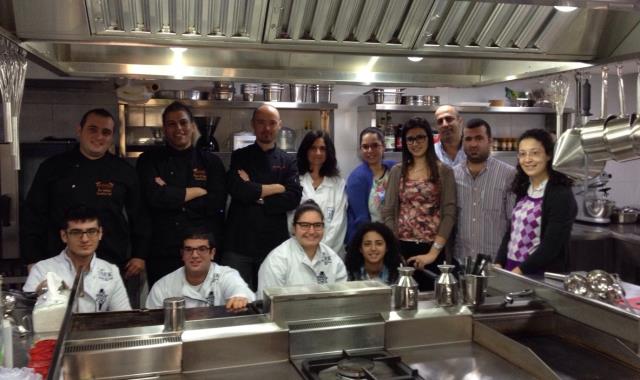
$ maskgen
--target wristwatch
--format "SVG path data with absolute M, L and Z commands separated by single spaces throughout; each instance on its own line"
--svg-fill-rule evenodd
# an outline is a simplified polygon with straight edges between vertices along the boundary
M 444 248 L 444 244 L 439 244 L 441 243 L 434 242 L 432 246 L 432 247 L 438 251 L 440 251 Z

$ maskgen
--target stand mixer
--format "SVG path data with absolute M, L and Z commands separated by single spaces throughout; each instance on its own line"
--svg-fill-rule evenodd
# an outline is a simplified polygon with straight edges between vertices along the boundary
M 611 180 L 611 175 L 603 171 L 599 176 L 577 182 L 573 187 L 574 196 L 578 205 L 578 213 L 575 220 L 592 223 L 601 224 L 606 224 L 610 223 L 610 215 L 615 205 L 613 201 L 607 199 L 609 188 L 605 186 Z

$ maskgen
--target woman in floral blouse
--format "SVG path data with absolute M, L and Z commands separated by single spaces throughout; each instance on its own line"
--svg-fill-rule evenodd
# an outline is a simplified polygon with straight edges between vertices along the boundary
M 394 166 L 390 171 L 385 203 L 382 214 L 385 224 L 394 231 L 399 241 L 401 255 L 411 264 L 418 268 L 423 268 L 439 275 L 437 266 L 445 260 L 443 249 L 456 222 L 456 204 L 455 181 L 452 170 L 438 160 L 434 147 L 433 133 L 427 120 L 420 118 L 412 118 L 403 126 L 402 135 L 403 150 L 402 155 L 402 163 Z M 433 280 L 418 270 L 415 275 L 421 290 L 433 290 Z

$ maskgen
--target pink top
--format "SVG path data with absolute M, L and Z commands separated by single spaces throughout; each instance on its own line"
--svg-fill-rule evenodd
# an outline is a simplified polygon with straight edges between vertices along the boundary
M 436 183 L 429 180 L 408 180 L 401 181 L 399 197 L 400 205 L 398 220 L 398 239 L 407 241 L 430 242 L 434 241 L 440 222 L 440 190 Z

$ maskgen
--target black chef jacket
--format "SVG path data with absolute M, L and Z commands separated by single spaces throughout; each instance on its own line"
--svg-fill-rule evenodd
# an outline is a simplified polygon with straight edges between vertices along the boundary
M 227 196 L 225 182 L 225 169 L 220 159 L 216 155 L 192 147 L 181 151 L 166 146 L 159 150 L 146 152 L 140 156 L 137 162 L 137 170 L 139 174 L 144 196 L 152 221 L 152 236 L 150 257 L 167 258 L 179 258 L 180 249 L 185 232 L 192 229 L 205 229 L 214 234 L 219 250 L 222 245 L 224 213 Z M 187 187 L 200 187 L 207 190 L 207 195 L 184 202 Z M 163 187 L 156 182 L 156 177 L 160 178 L 167 184 Z
M 139 181 L 134 168 L 122 159 L 107 152 L 102 158 L 94 160 L 86 158 L 77 147 L 72 150 L 52 157 L 44 161 L 39 167 L 25 201 L 21 223 L 21 256 L 30 264 L 59 254 L 65 245 L 60 238 L 60 229 L 63 225 L 64 214 L 70 207 L 82 204 L 97 209 L 103 230 L 103 236 L 97 250 L 98 257 L 124 268 L 130 257 L 145 259 L 147 254 L 150 231 L 141 200 Z
M 232 153 L 230 167 L 227 178 L 230 194 L 232 198 L 227 219 L 226 250 L 247 256 L 263 259 L 271 250 L 290 237 L 287 221 L 287 212 L 296 208 L 300 202 L 302 191 L 299 181 L 296 159 L 277 147 L 265 152 L 255 143 Z M 286 188 L 285 192 L 264 198 L 263 202 L 258 202 L 261 196 L 262 184 L 281 184 Z M 239 176 L 237 171 L 242 169 L 249 175 L 251 181 L 245 182 Z

